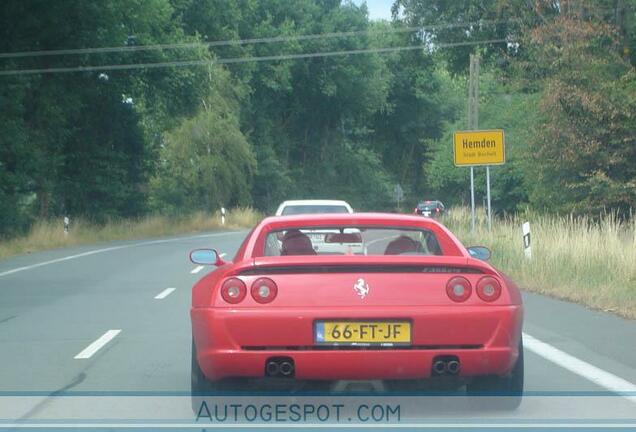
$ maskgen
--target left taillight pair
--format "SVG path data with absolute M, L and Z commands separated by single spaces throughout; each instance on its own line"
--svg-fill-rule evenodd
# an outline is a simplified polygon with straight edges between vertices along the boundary
M 252 283 L 250 291 L 253 298 L 256 302 L 263 304 L 271 302 L 277 296 L 277 286 L 274 281 L 268 278 L 259 278 Z M 234 304 L 240 303 L 247 296 L 247 286 L 243 281 L 237 278 L 229 278 L 221 285 L 221 296 L 227 303 Z

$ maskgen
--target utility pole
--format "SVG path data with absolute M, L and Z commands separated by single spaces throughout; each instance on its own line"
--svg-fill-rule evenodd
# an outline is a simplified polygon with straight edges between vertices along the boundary
M 468 130 L 477 130 L 478 126 L 478 114 L 479 92 L 479 57 L 470 53 L 469 85 L 468 104 Z M 475 201 L 474 178 L 474 167 L 470 166 L 470 173 L 471 199 L 471 231 L 475 231 Z
M 469 88 L 468 113 L 468 128 L 471 130 L 478 130 L 479 96 L 479 78 L 480 60 L 478 56 L 471 54 L 470 59 Z M 489 165 L 486 166 L 487 200 L 487 215 L 488 227 L 490 231 L 492 225 L 491 208 L 490 177 L 490 172 Z M 473 232 L 475 228 L 475 202 L 474 179 L 474 167 L 471 166 L 471 228 Z

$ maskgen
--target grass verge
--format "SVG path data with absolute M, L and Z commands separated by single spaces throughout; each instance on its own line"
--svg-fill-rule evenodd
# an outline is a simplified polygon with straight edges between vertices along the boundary
M 4 241 L 0 241 L 0 259 L 48 249 L 114 240 L 125 240 L 200 232 L 223 228 L 227 229 L 250 228 L 262 218 L 261 214 L 250 208 L 236 208 L 228 211 L 226 215 L 226 225 L 221 225 L 221 217 L 219 213 L 212 215 L 199 213 L 178 217 L 170 217 L 154 215 L 136 219 L 113 220 L 105 224 L 97 225 L 84 220 L 71 220 L 70 232 L 65 235 L 61 219 L 53 221 L 39 221 L 33 226 L 27 235 Z
M 484 211 L 479 210 L 475 232 L 470 231 L 470 210 L 466 208 L 453 208 L 441 221 L 452 230 L 465 245 L 485 245 L 493 251 L 492 262 L 496 267 L 507 273 L 524 289 L 580 303 L 595 309 L 612 312 L 632 319 L 636 318 L 636 219 L 623 223 L 610 213 L 597 220 L 587 218 L 561 217 L 529 213 L 523 216 L 514 216 L 493 220 L 492 230 L 488 230 Z M 532 259 L 526 259 L 523 250 L 521 225 L 526 221 L 530 222 L 532 235 Z

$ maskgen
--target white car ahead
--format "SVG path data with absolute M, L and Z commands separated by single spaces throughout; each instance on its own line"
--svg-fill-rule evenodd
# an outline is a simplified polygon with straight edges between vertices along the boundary
M 353 209 L 346 201 L 338 200 L 289 200 L 280 204 L 275 214 L 277 216 L 304 214 L 331 213 L 353 213 Z
M 363 254 L 363 249 L 362 241 L 358 229 L 351 229 L 346 233 L 335 232 L 332 230 L 318 230 L 302 230 L 310 238 L 313 247 L 317 254 L 331 254 L 335 253 L 350 254 Z M 354 213 L 353 209 L 346 201 L 338 200 L 289 200 L 280 204 L 275 214 L 277 216 L 284 216 L 304 214 L 331 213 Z

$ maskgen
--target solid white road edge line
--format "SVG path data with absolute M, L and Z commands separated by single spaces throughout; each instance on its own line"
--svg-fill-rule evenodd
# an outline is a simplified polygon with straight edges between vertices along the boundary
M 165 243 L 191 239 L 213 237 L 243 233 L 240 231 L 233 231 L 231 232 L 217 233 L 175 238 L 142 242 L 93 250 L 77 254 L 64 257 L 17 268 L 2 272 L 0 272 L 0 277 L 15 273 L 32 269 L 48 265 L 70 260 L 101 253 L 128 248 L 148 245 Z
M 167 288 L 153 298 L 159 300 L 163 299 L 169 295 L 177 289 L 173 287 L 169 287 L 171 288 Z
M 633 394 L 636 390 L 636 385 L 624 379 L 584 361 L 535 338 L 527 333 L 523 333 L 524 348 L 563 368 L 588 380 L 612 392 L 629 392 Z M 622 395 L 632 402 L 636 403 L 636 396 L 630 395 Z
M 109 330 L 96 340 L 74 357 L 74 359 L 87 359 L 91 357 L 100 349 L 104 346 L 121 332 L 120 328 L 115 330 Z
M 195 274 L 201 271 L 204 267 L 205 266 L 200 265 L 191 270 L 190 274 Z

